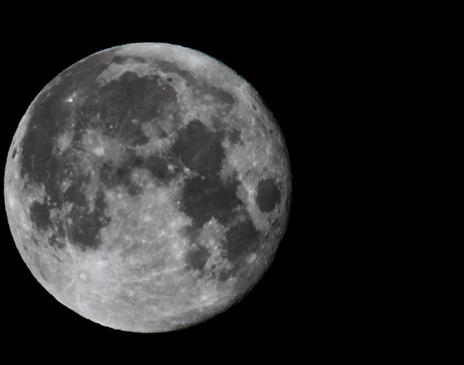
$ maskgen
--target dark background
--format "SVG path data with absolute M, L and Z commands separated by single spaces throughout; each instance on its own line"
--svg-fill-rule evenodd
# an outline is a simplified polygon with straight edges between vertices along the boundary
M 3 230 L 2 259 L 2 330 L 8 334 L 7 348 L 18 343 L 40 349 L 66 350 L 69 358 L 78 354 L 101 353 L 109 359 L 134 361 L 138 358 L 155 362 L 168 350 L 170 361 L 179 362 L 180 356 L 195 362 L 208 358 L 214 362 L 231 360 L 252 361 L 252 356 L 277 360 L 277 355 L 284 355 L 284 363 L 292 364 L 320 357 L 327 359 L 354 353 L 363 353 L 382 344 L 382 328 L 390 328 L 391 309 L 380 308 L 389 300 L 386 294 L 376 291 L 382 286 L 383 276 L 376 275 L 389 248 L 382 249 L 382 243 L 388 240 L 387 227 L 380 227 L 382 218 L 376 210 L 388 198 L 389 190 L 376 186 L 389 176 L 376 170 L 384 157 L 375 153 L 390 125 L 388 110 L 376 85 L 383 85 L 392 75 L 388 43 L 375 15 L 361 19 L 351 16 L 359 10 L 332 6 L 328 9 L 300 8 L 280 4 L 253 11 L 249 6 L 225 5 L 205 10 L 202 17 L 180 8 L 169 12 L 147 8 L 123 8 L 121 14 L 95 13 L 91 7 L 84 17 L 76 16 L 76 4 L 67 4 L 61 15 L 36 13 L 28 8 L 29 18 L 6 16 L 14 19 L 1 25 L 2 107 L 2 157 L 4 161 L 18 123 L 37 93 L 63 69 L 91 54 L 106 48 L 133 42 L 166 42 L 199 50 L 225 63 L 254 86 L 280 125 L 289 151 L 293 180 L 293 195 L 287 232 L 279 247 L 273 264 L 253 290 L 238 304 L 209 321 L 181 331 L 161 334 L 133 334 L 105 328 L 81 317 L 59 303 L 40 286 L 23 263 L 11 237 L 4 210 L 0 219 Z

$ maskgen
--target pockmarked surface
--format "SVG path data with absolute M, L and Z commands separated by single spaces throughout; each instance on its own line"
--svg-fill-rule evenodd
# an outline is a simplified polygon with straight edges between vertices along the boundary
M 5 202 L 10 227 L 19 252 L 36 279 L 60 302 L 86 318 L 112 328 L 137 332 L 158 332 L 176 330 L 205 320 L 227 309 L 253 287 L 268 267 L 286 228 L 291 194 L 291 180 L 288 154 L 281 131 L 255 90 L 242 78 L 223 64 L 205 54 L 183 47 L 166 44 L 140 43 L 115 47 L 96 53 L 69 67 L 48 84 L 33 101 L 20 123 L 10 147 L 5 173 Z

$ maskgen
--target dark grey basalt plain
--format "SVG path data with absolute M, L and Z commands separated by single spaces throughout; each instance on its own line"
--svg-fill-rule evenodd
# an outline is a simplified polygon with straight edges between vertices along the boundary
M 61 303 L 94 322 L 116 329 L 137 332 L 165 332 L 190 326 L 212 317 L 225 310 L 242 298 L 257 282 L 269 266 L 286 229 L 291 196 L 291 176 L 288 154 L 281 130 L 253 87 L 228 67 L 207 55 L 184 47 L 159 43 L 137 43 L 115 47 L 95 53 L 64 70 L 43 89 L 31 104 L 19 125 L 10 147 L 5 173 L 5 204 L 11 231 L 20 254 L 37 281 Z

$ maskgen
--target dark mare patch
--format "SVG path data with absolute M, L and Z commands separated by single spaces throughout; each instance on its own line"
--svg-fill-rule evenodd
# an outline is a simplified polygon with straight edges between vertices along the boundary
M 116 55 L 113 59 L 113 63 L 120 64 L 122 64 L 134 61 L 134 62 L 143 63 L 147 63 L 147 61 L 145 58 L 141 57 L 125 55 L 124 56 L 120 55 Z
M 221 143 L 224 137 L 223 132 L 218 132 L 210 131 L 200 120 L 193 120 L 184 128 L 180 130 L 177 138 L 172 148 L 173 155 L 179 159 L 186 167 L 203 175 L 214 175 L 219 173 L 225 154 Z
M 237 194 L 237 190 L 240 184 L 235 175 L 227 179 L 222 179 L 220 174 L 225 154 L 221 143 L 226 135 L 223 131 L 217 131 L 211 130 L 198 120 L 193 120 L 186 127 L 180 130 L 178 136 L 170 152 L 194 173 L 186 180 L 182 194 L 181 203 L 181 210 L 192 219 L 192 225 L 187 231 L 192 243 L 196 241 L 203 225 L 213 218 L 228 229 L 226 233 L 226 238 L 222 245 L 225 250 L 227 258 L 233 265 L 232 271 L 222 273 L 220 277 L 225 279 L 234 273 L 243 263 L 248 254 L 257 250 L 260 244 L 260 236 Z M 200 246 L 194 245 L 187 259 L 190 266 L 201 270 L 205 264 L 208 257 L 208 251 Z M 240 134 L 234 134 L 232 138 L 236 143 Z
M 212 176 L 196 176 L 186 181 L 181 200 L 182 206 L 182 210 L 193 219 L 194 227 L 201 228 L 207 222 L 214 217 L 220 224 L 227 224 L 232 220 L 236 214 L 236 209 L 242 204 L 237 195 L 238 180 L 229 180 L 224 182 L 217 176 Z
M 195 270 L 202 270 L 206 264 L 207 261 L 210 256 L 210 254 L 206 248 L 202 246 L 195 246 L 191 248 L 186 257 L 186 261 L 189 266 L 190 267 Z
M 31 220 L 39 230 L 45 230 L 50 227 L 52 223 L 50 217 L 50 212 L 49 208 L 46 203 L 34 202 L 30 208 L 30 214 Z
M 226 241 L 224 247 L 226 250 L 228 258 L 232 263 L 242 259 L 249 254 L 255 251 L 259 246 L 259 233 L 255 227 L 248 214 L 247 213 L 245 220 L 239 222 L 230 228 L 226 233 Z
M 71 211 L 66 217 L 72 221 L 68 221 L 68 233 L 74 244 L 78 246 L 83 250 L 91 248 L 94 249 L 98 248 L 101 243 L 100 236 L 100 229 L 108 224 L 111 220 L 105 214 L 106 205 L 103 192 L 99 191 L 94 204 L 96 205 L 91 212 L 88 205 L 74 205 Z
M 90 121 L 94 126 L 98 126 L 106 135 L 115 136 L 124 144 L 132 146 L 137 146 L 145 144 L 149 141 L 148 137 L 144 134 L 141 126 L 143 122 L 152 121 L 165 113 L 167 107 L 174 109 L 172 105 L 177 103 L 177 94 L 174 88 L 158 75 L 139 76 L 134 72 L 126 71 L 118 78 L 109 82 L 95 90 L 87 98 L 80 111 L 82 119 Z
M 281 193 L 274 179 L 269 178 L 259 181 L 257 188 L 257 196 L 256 201 L 259 208 L 262 212 L 270 212 L 274 209 L 276 205 L 280 203 Z
M 58 80 L 45 91 L 40 93 L 31 108 L 29 121 L 22 142 L 22 155 L 20 172 L 22 177 L 28 176 L 29 180 L 37 184 L 42 184 L 47 187 L 54 184 L 54 171 L 49 171 L 56 167 L 61 159 L 53 153 L 54 147 L 54 139 L 65 130 L 70 128 L 69 124 L 71 117 L 72 111 L 64 100 L 74 91 L 78 89 L 85 95 L 87 90 L 94 90 L 96 86 L 95 79 L 108 65 L 113 57 L 113 53 L 109 51 L 90 56 L 82 61 L 72 66 L 61 73 Z
M 29 117 L 24 136 L 20 143 L 21 148 L 20 165 L 20 174 L 28 186 L 42 186 L 46 194 L 46 200 L 42 203 L 32 203 L 30 213 L 31 219 L 38 229 L 43 230 L 49 228 L 56 233 L 50 241 L 51 246 L 62 247 L 58 243 L 64 234 L 61 219 L 52 219 L 49 211 L 53 208 L 61 209 L 66 198 L 61 190 L 61 185 L 64 179 L 74 180 L 75 176 L 71 164 L 72 152 L 68 151 L 60 155 L 57 152 L 57 142 L 58 136 L 71 129 L 74 116 L 74 110 L 66 100 L 71 94 L 77 90 L 84 95 L 97 87 L 96 78 L 111 62 L 114 55 L 112 50 L 92 55 L 62 72 L 57 79 L 38 95 L 34 103 L 30 108 Z M 72 199 L 78 199 L 80 203 L 83 199 L 71 191 L 72 187 L 68 194 L 72 195 Z

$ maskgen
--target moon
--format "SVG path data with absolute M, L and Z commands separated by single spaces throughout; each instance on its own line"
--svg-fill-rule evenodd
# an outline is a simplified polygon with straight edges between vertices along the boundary
M 109 48 L 93 54 L 70 66 L 46 85 L 33 101 L 22 118 L 11 143 L 5 168 L 4 193 L 8 222 L 19 253 L 38 282 L 61 303 L 89 320 L 114 329 L 143 333 L 172 331 L 198 324 L 223 312 L 246 295 L 260 279 L 270 265 L 287 226 L 291 199 L 291 176 L 288 152 L 281 129 L 252 86 L 227 66 L 206 54 L 184 47 L 162 43 L 136 43 Z

